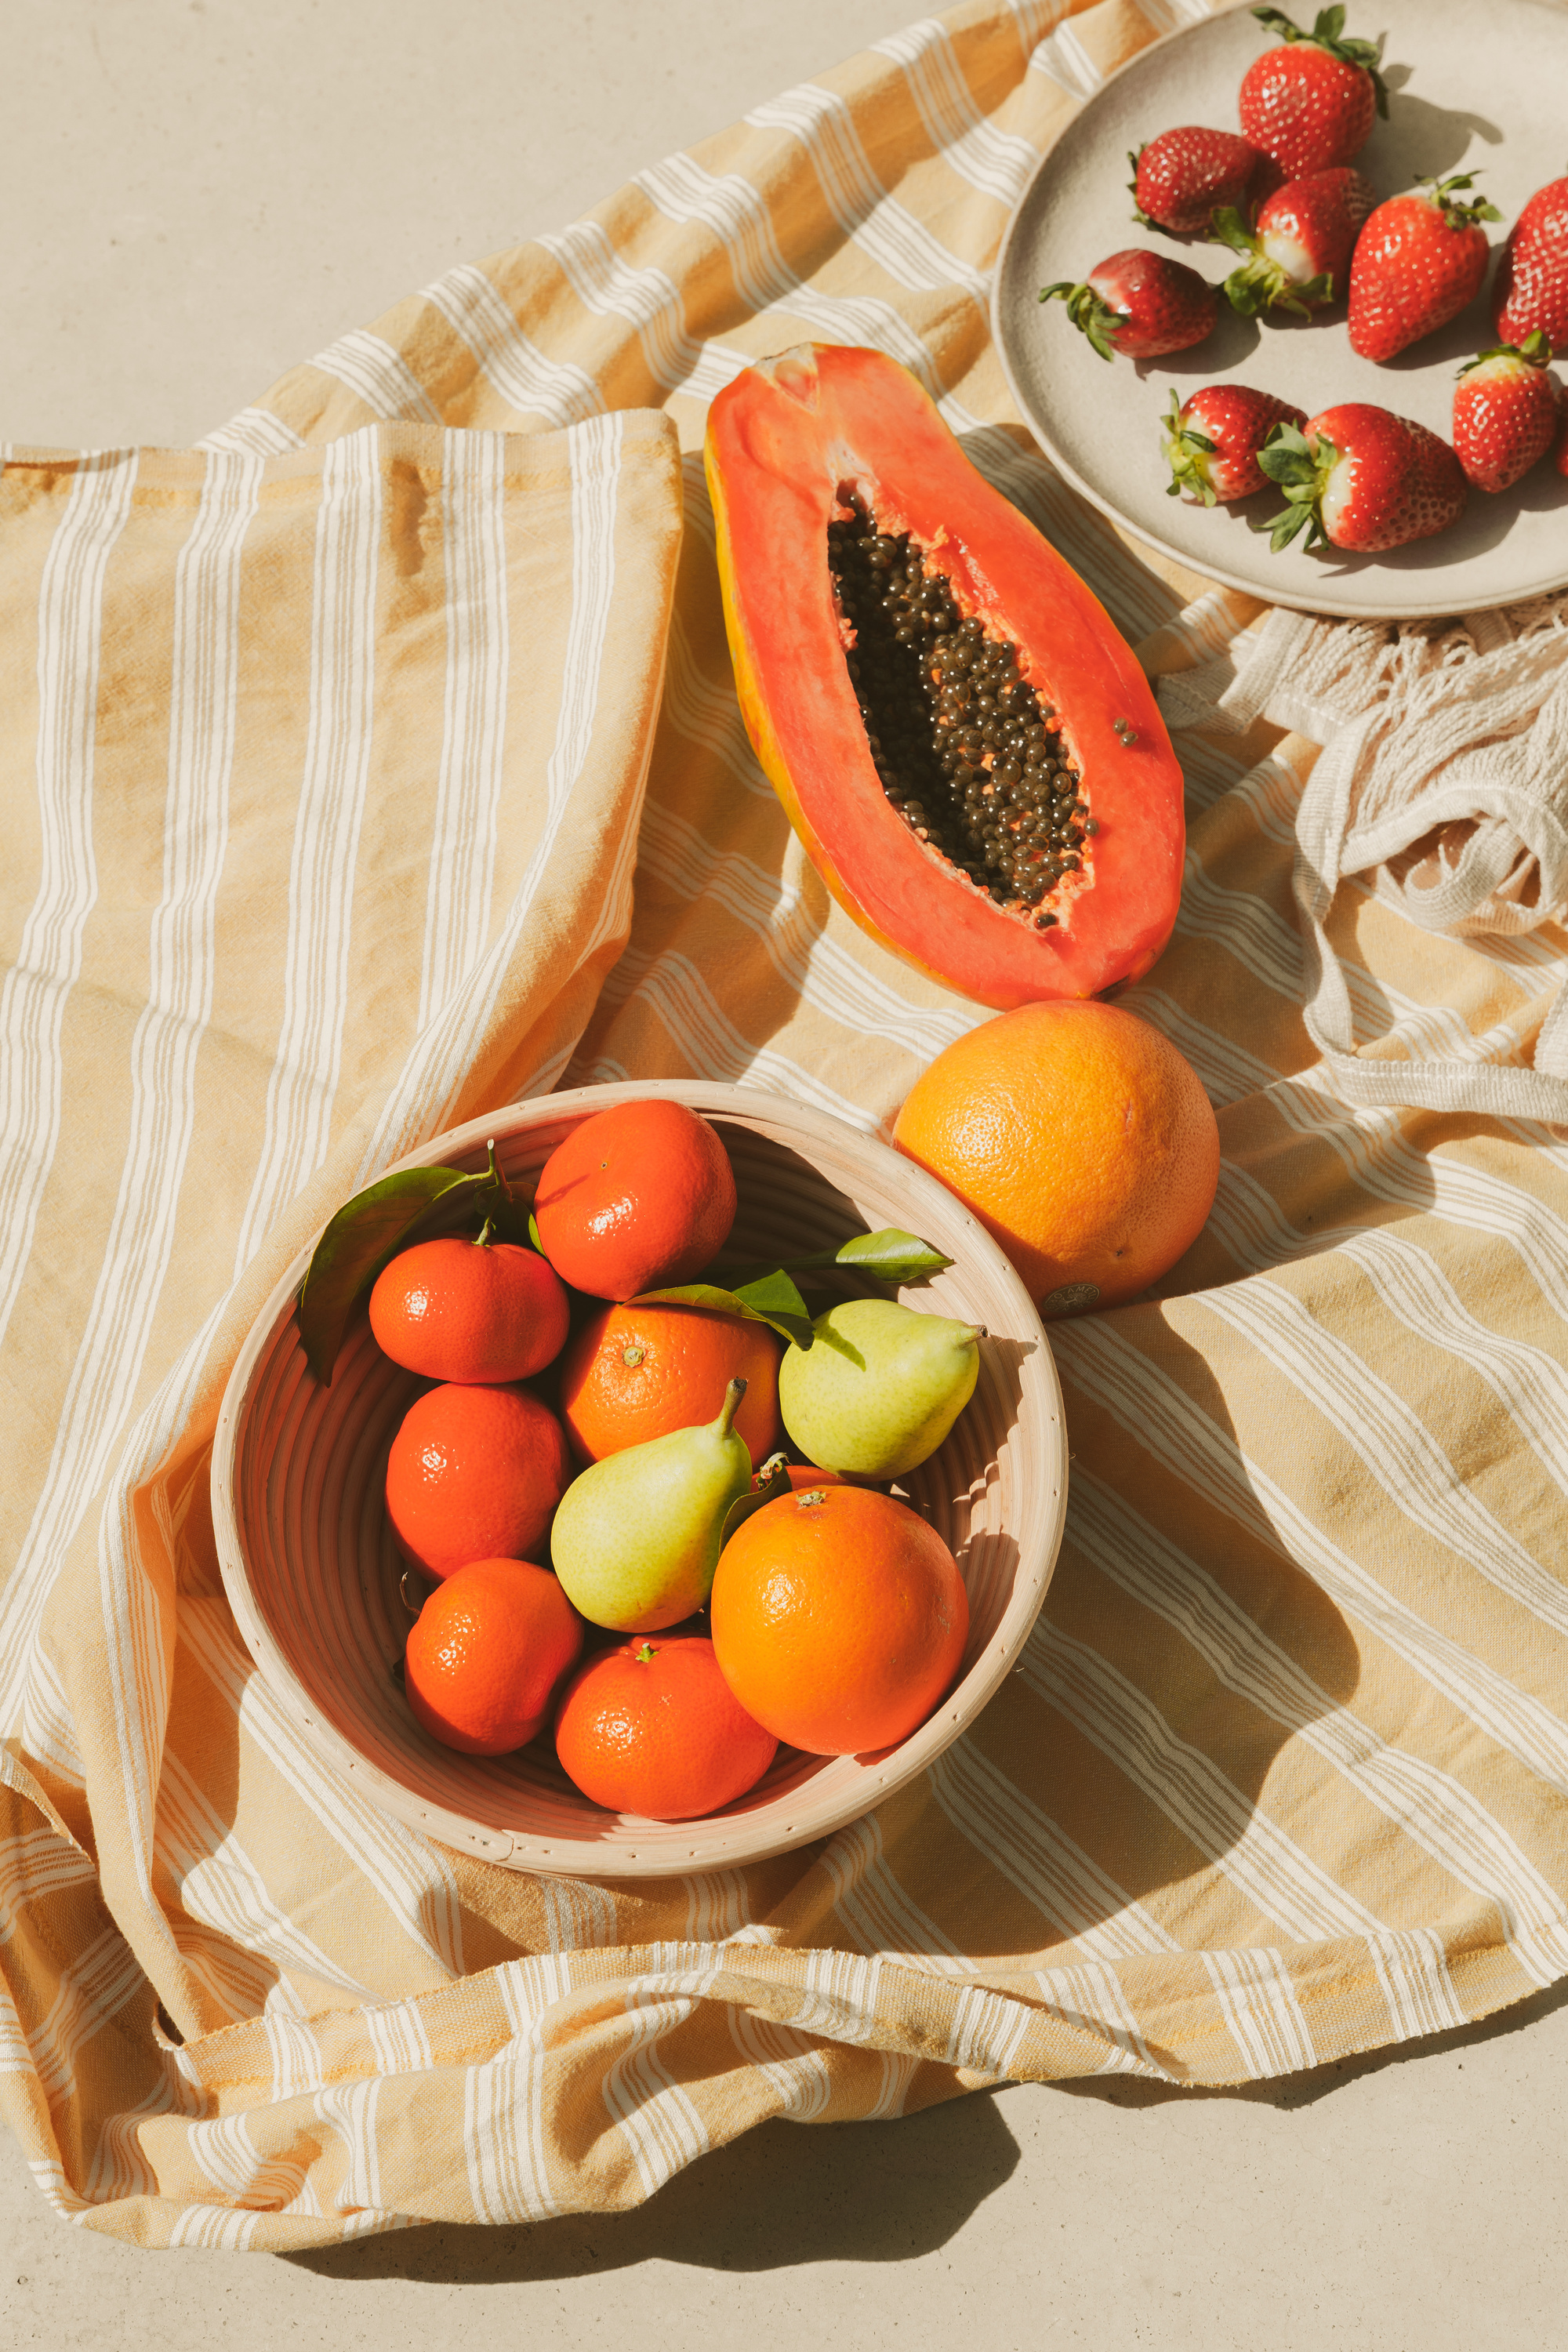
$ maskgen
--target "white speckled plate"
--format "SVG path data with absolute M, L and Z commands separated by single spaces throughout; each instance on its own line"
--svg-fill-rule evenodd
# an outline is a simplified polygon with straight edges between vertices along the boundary
M 1460 319 L 1379 367 L 1350 348 L 1342 302 L 1310 322 L 1281 314 L 1245 320 L 1223 304 L 1216 331 L 1194 350 L 1147 362 L 1100 361 L 1058 304 L 1040 305 L 1039 288 L 1060 279 L 1078 280 L 1110 252 L 1138 245 L 1166 251 L 1217 283 L 1236 260 L 1227 248 L 1142 227 L 1132 219 L 1128 152 L 1165 129 L 1190 122 L 1236 129 L 1236 95 L 1246 68 L 1272 40 L 1246 6 L 1192 25 L 1142 50 L 1089 100 L 1047 155 L 1018 205 L 1001 246 L 993 305 L 995 338 L 1017 406 L 1050 458 L 1086 497 L 1137 536 L 1202 573 L 1263 598 L 1321 613 L 1364 617 L 1415 617 L 1485 609 L 1568 586 L 1568 484 L 1546 459 L 1509 493 L 1471 492 L 1465 515 L 1448 532 L 1379 557 L 1289 549 L 1277 556 L 1247 527 L 1281 504 L 1272 489 L 1231 508 L 1204 509 L 1167 496 L 1160 421 L 1172 385 L 1185 398 L 1204 383 L 1243 381 L 1296 403 L 1310 414 L 1338 400 L 1373 401 L 1450 436 L 1452 393 L 1459 363 L 1490 343 L 1489 284 Z M 1348 32 L 1382 40 L 1391 108 L 1357 160 L 1382 198 L 1435 173 L 1479 170 L 1479 185 L 1504 215 L 1488 232 L 1498 251 L 1528 196 L 1568 163 L 1568 11 L 1542 0 L 1350 0 Z M 1310 24 L 1317 0 L 1303 0 L 1295 20 Z

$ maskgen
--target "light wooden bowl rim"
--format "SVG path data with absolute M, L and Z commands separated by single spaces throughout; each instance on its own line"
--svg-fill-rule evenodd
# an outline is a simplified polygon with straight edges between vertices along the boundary
M 1046 1385 L 1047 1424 L 1058 1458 L 1038 1465 L 1044 1510 L 1035 1529 L 1010 1529 L 1019 1551 L 1011 1592 L 1000 1622 L 956 1688 L 908 1739 L 862 1769 L 863 1779 L 836 1801 L 812 1802 L 808 1783 L 795 1803 L 773 1801 L 792 1816 L 787 1825 L 765 1827 L 763 1812 L 727 1814 L 674 1825 L 631 1822 L 595 1840 L 524 1836 L 426 1801 L 363 1756 L 336 1727 L 321 1718 L 259 1608 L 251 1587 L 235 1498 L 240 1432 L 251 1381 L 281 1326 L 292 1316 L 315 1240 L 289 1266 L 252 1324 L 225 1389 L 215 1432 L 210 1475 L 215 1538 L 225 1589 L 240 1633 L 277 1701 L 309 1748 L 348 1778 L 365 1798 L 413 1828 L 475 1857 L 523 1871 L 599 1879 L 654 1877 L 741 1866 L 797 1848 L 850 1824 L 919 1776 L 971 1725 L 1013 1668 L 1044 1601 L 1060 1546 L 1067 1502 L 1068 1456 L 1060 1386 L 1047 1333 L 1022 1280 L 989 1233 L 937 1180 L 876 1137 L 783 1096 L 715 1082 L 649 1081 L 584 1087 L 509 1105 L 443 1133 L 379 1172 L 456 1161 L 487 1144 L 637 1099 L 670 1098 L 707 1116 L 764 1130 L 824 1175 L 819 1154 L 883 1166 L 910 1202 L 910 1230 L 920 1230 L 922 1203 L 933 1227 L 952 1226 L 956 1213 L 977 1268 L 1009 1293 L 1016 1333 L 1033 1341 L 1034 1378 Z M 678 1856 L 660 1843 L 670 1828 L 691 1833 L 689 1850 Z

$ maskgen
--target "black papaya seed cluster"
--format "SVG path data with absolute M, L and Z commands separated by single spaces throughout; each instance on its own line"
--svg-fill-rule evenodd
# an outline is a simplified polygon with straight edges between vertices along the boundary
M 1058 919 L 1045 904 L 1065 877 L 1081 869 L 1086 839 L 1097 831 L 1053 711 L 1019 671 L 1017 645 L 987 635 L 979 617 L 963 614 L 945 575 L 906 534 L 884 534 L 863 500 L 840 494 L 841 514 L 827 525 L 828 559 L 840 613 L 855 635 L 844 656 L 884 794 L 912 832 L 993 900 L 1049 929 Z

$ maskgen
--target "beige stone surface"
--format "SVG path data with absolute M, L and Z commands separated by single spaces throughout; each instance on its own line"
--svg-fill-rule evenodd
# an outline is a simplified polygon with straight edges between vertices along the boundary
M 420 2229 L 293 2261 L 208 2254 L 151 2257 L 53 2219 L 10 2140 L 0 2141 L 0 2343 L 17 2347 L 359 2347 L 425 2352 L 498 2339 L 548 2346 L 729 2347 L 751 2334 L 779 2347 L 1023 2346 L 1404 2352 L 1555 2346 L 1568 2335 L 1568 2206 L 1559 2147 L 1568 2100 L 1568 1994 L 1559 1989 L 1477 2032 L 1237 2096 L 1169 2096 L 1137 2085 L 1016 2086 L 895 2125 L 815 2130 L 776 2124 L 696 2166 L 640 2211 L 493 2232 Z M 909 0 L 746 0 L 718 16 L 688 0 L 605 0 L 570 13 L 530 0 L 0 0 L 8 107 L 0 153 L 0 438 L 39 443 L 185 442 L 216 425 L 290 364 L 453 263 L 568 219 L 631 171 L 902 22 Z
M 700 2162 L 637 2211 L 494 2231 L 425 2227 L 299 2258 L 140 2252 L 55 2221 L 33 2190 L 13 2141 L 0 2143 L 0 2322 L 13 2352 L 221 2352 L 243 2346 L 310 2352 L 444 2352 L 494 2343 L 559 2348 L 617 2344 L 636 2352 L 721 2352 L 765 2341 L 771 2352 L 879 2352 L 917 2343 L 994 2352 L 1035 2346 L 1130 2352 L 1553 2352 L 1568 2334 L 1568 2194 L 1561 2158 L 1562 2118 L 1568 2106 L 1568 1998 L 1557 1991 L 1488 2028 L 1236 2095 L 1171 2094 L 1140 2085 L 1014 2086 L 893 2124 L 821 2128 L 774 2123 Z

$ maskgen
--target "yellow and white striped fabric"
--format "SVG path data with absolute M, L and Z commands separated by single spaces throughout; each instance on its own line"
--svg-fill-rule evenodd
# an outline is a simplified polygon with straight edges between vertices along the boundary
M 1155 670 L 1217 649 L 1256 609 L 1158 568 L 1067 492 L 1011 416 L 986 327 L 987 273 L 1008 211 L 1046 143 L 1105 72 L 1184 13 L 1167 0 L 1104 0 L 1060 21 L 1044 0 L 966 0 L 647 173 L 565 233 L 455 272 L 300 368 L 193 454 L 7 452 L 0 486 L 0 799 L 5 826 L 0 1068 L 6 1570 L 0 1657 L 0 2097 L 60 2213 L 141 2242 L 293 2248 L 423 2217 L 502 2221 L 631 2202 L 756 2120 L 892 2117 L 985 2081 L 1121 2070 L 1194 2084 L 1267 2076 L 1464 2021 L 1568 1973 L 1568 1147 L 1529 1125 L 1344 1107 L 1310 1066 L 1290 884 L 1293 805 L 1314 753 L 1299 739 L 1184 737 L 1192 850 L 1176 938 L 1129 1003 L 1177 1040 L 1219 1105 L 1225 1163 L 1214 1217 L 1162 1298 L 1058 1329 L 1074 1460 L 1068 1537 L 1046 1612 L 1015 1676 L 928 1779 L 826 1844 L 730 1876 L 599 1885 L 490 1870 L 384 1820 L 300 1747 L 237 1637 L 215 1572 L 206 1453 L 226 1367 L 277 1273 L 340 1198 L 432 1131 L 558 1080 L 703 1075 L 785 1091 L 868 1128 L 889 1117 L 923 1062 L 983 1014 L 875 950 L 827 901 L 750 754 L 731 691 L 699 454 L 706 400 L 752 357 L 808 337 L 879 344 L 920 372 L 973 457 L 1085 572 Z M 1368 891 L 1343 890 L 1333 923 L 1365 1038 L 1387 1051 L 1519 1057 L 1568 962 L 1568 936 L 1428 938 Z

